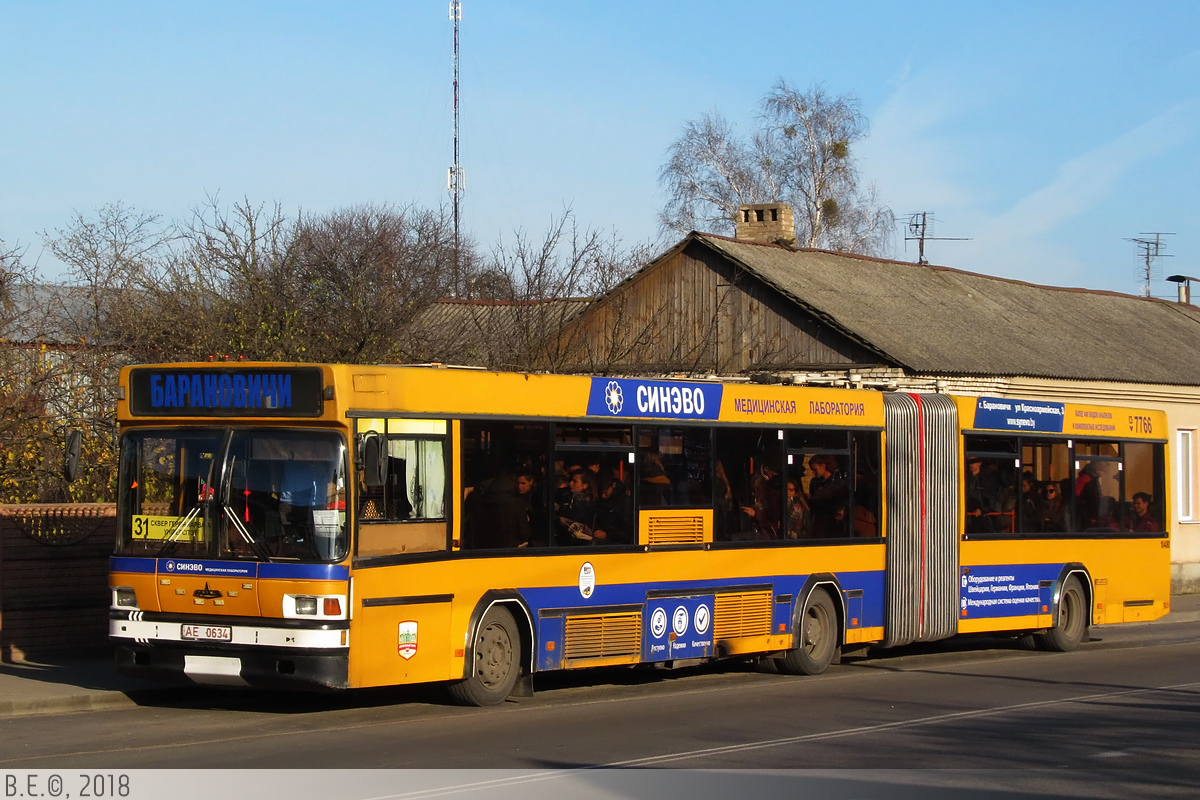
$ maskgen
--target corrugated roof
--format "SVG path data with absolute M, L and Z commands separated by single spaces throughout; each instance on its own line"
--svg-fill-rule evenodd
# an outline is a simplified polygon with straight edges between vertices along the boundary
M 1044 286 L 939 267 L 813 250 L 795 250 L 696 233 L 692 237 L 736 262 L 815 315 L 909 371 L 928 374 L 1047 377 L 1200 386 L 1200 309 L 1167 301 L 1112 292 Z

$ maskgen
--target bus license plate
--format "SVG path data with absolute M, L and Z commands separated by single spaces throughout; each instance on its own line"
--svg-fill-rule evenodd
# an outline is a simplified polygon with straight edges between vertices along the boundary
M 228 626 L 199 625 L 183 624 L 181 631 L 181 638 L 185 640 L 216 641 L 232 642 L 232 628 Z

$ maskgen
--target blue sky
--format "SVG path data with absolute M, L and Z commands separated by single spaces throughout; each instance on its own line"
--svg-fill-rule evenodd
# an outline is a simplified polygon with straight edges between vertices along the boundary
M 799 89 L 822 82 L 830 93 L 858 96 L 872 129 L 857 151 L 860 174 L 899 217 L 925 210 L 936 218 L 933 235 L 967 240 L 927 242 L 927 259 L 936 264 L 1035 282 L 1139 293 L 1142 262 L 1131 238 L 1168 231 L 1152 294 L 1175 296 L 1166 274 L 1200 275 L 1200 35 L 1200 4 L 1192 2 L 967 2 L 733 3 L 712 1 L 558 3 L 547 0 L 465 0 L 461 28 L 461 160 L 467 180 L 462 209 L 464 229 L 484 245 L 511 240 L 517 229 L 537 237 L 568 207 L 582 226 L 614 232 L 627 244 L 659 240 L 659 169 L 685 121 L 714 110 L 749 131 L 760 98 L 780 77 Z M 42 248 L 42 237 L 111 202 L 183 220 L 210 195 L 317 213 L 366 203 L 447 204 L 446 171 L 452 160 L 452 29 L 445 0 L 313 2 L 47 2 L 0 0 L 0 65 L 0 237 L 53 279 L 58 268 Z M 897 224 L 896 258 L 917 259 Z

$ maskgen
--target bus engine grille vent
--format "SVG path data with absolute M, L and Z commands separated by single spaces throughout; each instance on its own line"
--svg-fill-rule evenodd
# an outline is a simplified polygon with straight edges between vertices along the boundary
M 648 523 L 648 545 L 663 545 L 699 543 L 704 541 L 704 518 L 700 516 L 649 516 Z
M 765 636 L 771 634 L 772 618 L 772 591 L 766 590 L 742 593 L 720 593 L 715 596 L 713 631 L 714 638 L 718 640 L 752 636 Z
M 641 653 L 642 617 L 640 612 L 596 615 L 578 615 L 566 617 L 565 626 L 564 659 L 586 659 L 619 656 L 637 656 Z

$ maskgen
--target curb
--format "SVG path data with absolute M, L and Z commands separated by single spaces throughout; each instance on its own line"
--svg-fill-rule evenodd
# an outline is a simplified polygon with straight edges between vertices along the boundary
M 95 711 L 134 707 L 138 704 L 124 693 L 112 691 L 106 692 L 101 691 L 90 695 L 78 695 L 53 698 L 42 698 L 31 700 L 12 700 L 0 701 L 0 718 L 8 717 Z

